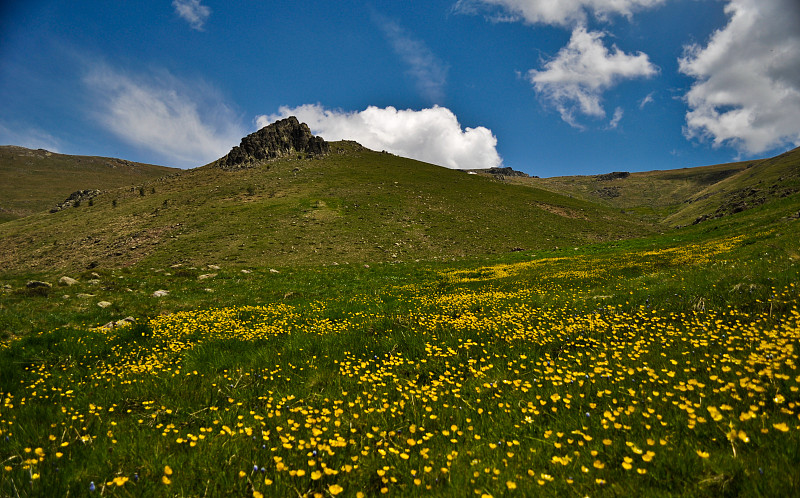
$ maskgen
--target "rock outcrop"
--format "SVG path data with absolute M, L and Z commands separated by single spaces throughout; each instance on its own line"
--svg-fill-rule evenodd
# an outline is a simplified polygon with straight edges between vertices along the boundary
M 239 146 L 235 146 L 227 155 L 217 161 L 217 165 L 223 169 L 230 170 L 252 167 L 262 161 L 295 155 L 308 156 L 326 155 L 329 151 L 329 145 L 325 140 L 312 134 L 308 126 L 304 123 L 300 123 L 296 117 L 292 116 L 285 119 L 277 121 L 243 138 Z
M 95 189 L 84 189 L 72 193 L 67 199 L 50 210 L 50 213 L 55 213 L 69 207 L 79 207 L 83 201 L 90 200 L 100 194 L 102 191 Z
M 597 175 L 594 178 L 599 181 L 609 181 L 626 178 L 630 176 L 630 172 L 626 172 L 622 171 L 623 172 L 613 172 L 605 174 Z

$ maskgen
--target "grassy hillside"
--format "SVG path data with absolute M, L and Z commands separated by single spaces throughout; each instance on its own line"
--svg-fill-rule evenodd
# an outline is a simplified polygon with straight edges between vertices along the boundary
M 332 154 L 320 159 L 286 159 L 231 173 L 209 166 L 111 191 L 77 207 L 0 224 L 0 496 L 508 496 L 795 496 L 800 494 L 800 208 L 800 194 L 792 192 L 793 154 L 761 163 L 654 174 L 674 197 L 651 207 L 653 220 L 681 208 L 707 213 L 747 186 L 766 185 L 767 199 L 735 213 L 663 233 L 612 206 L 377 153 L 347 142 L 332 144 Z M 650 193 L 633 200 L 630 209 L 643 206 Z M 56 284 L 29 288 L 32 279 Z M 76 281 L 56 283 L 65 274 Z
M 684 225 L 738 213 L 785 197 L 796 196 L 800 189 L 800 147 L 773 158 L 748 163 L 746 168 L 739 172 L 709 186 L 689 198 L 681 209 L 667 217 L 663 222 L 672 226 Z
M 137 163 L 119 159 L 88 156 L 73 156 L 54 153 L 41 149 L 33 150 L 15 146 L 0 146 L 0 223 L 50 209 L 77 190 L 92 189 L 106 190 L 139 183 L 176 172 L 174 168 Z
M 447 258 L 504 253 L 514 250 L 548 249 L 644 235 L 653 232 L 650 226 L 614 209 L 535 188 L 504 184 L 461 172 L 366 149 L 350 142 L 332 143 L 332 154 L 318 159 L 280 159 L 241 171 L 223 171 L 211 165 L 143 183 L 135 187 L 110 191 L 94 199 L 92 207 L 85 204 L 56 213 L 42 213 L 0 226 L 0 235 L 7 243 L 0 250 L 0 272 L 49 268 L 117 267 L 138 263 L 155 267 L 174 264 L 199 265 L 224 262 L 245 265 L 333 264 Z
M 3 275 L 0 284 L 8 286 L 0 302 L 0 328 L 10 332 L 0 346 L 0 495 L 17 496 L 291 496 L 486 496 L 794 496 L 800 493 L 800 373 L 797 369 L 800 346 L 800 219 L 784 215 L 799 210 L 797 199 L 790 197 L 662 235 L 569 248 L 519 252 L 457 261 L 335 266 L 239 266 L 235 263 L 199 268 L 140 265 L 75 272 L 76 285 L 27 290 L 27 279 L 55 280 L 60 272 Z M 98 327 L 128 316 L 135 320 L 115 327 Z M 152 297 L 158 288 L 170 291 L 165 297 Z
M 528 178 L 506 177 L 505 181 L 537 187 L 623 210 L 649 221 L 672 227 L 691 224 L 700 218 L 704 219 L 732 214 L 796 192 L 800 189 L 800 149 L 795 149 L 784 154 L 768 159 L 672 170 L 586 176 L 573 176 L 546 178 Z
M 546 178 L 512 178 L 511 181 L 573 196 L 595 203 L 626 210 L 652 222 L 659 222 L 682 208 L 685 202 L 702 190 L 720 181 L 745 169 L 749 163 L 734 163 L 728 164 L 661 171 L 635 172 L 626 176 L 618 175 L 569 176 Z

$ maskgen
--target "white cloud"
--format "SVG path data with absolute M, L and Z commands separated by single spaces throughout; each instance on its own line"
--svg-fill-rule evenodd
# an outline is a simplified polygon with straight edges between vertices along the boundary
M 0 145 L 15 145 L 33 149 L 37 149 L 41 148 L 53 152 L 59 152 L 60 146 L 60 140 L 49 133 L 39 128 L 16 124 L 7 124 L 0 121 Z
M 179 166 L 196 166 L 207 163 L 224 155 L 236 144 L 245 133 L 233 112 L 224 102 L 215 90 L 202 83 L 188 84 L 167 73 L 135 78 L 118 72 L 107 66 L 101 65 L 94 68 L 84 79 L 98 107 L 92 111 L 96 119 L 122 140 L 147 150 L 153 151 Z
M 800 33 L 800 7 L 795 0 L 730 0 L 724 9 L 729 18 L 728 24 L 711 36 L 706 46 L 692 45 L 685 48 L 685 56 L 679 60 L 680 71 L 696 80 L 685 97 L 689 107 L 685 132 L 688 138 L 711 139 L 715 146 L 732 145 L 743 152 L 755 154 L 791 143 L 800 146 Z
M 371 106 L 362 111 L 350 112 L 326 109 L 318 104 L 307 104 L 295 108 L 281 107 L 278 114 L 258 116 L 257 123 L 260 128 L 276 120 L 293 115 L 309 126 L 312 132 L 330 141 L 347 139 L 356 141 L 373 150 L 384 150 L 399 155 L 451 168 L 464 169 L 490 168 L 501 165 L 502 161 L 496 150 L 497 140 L 490 130 L 484 127 L 462 129 L 454 113 L 446 108 L 437 106 L 420 110 L 398 110 L 393 107 L 381 108 Z
M 642 99 L 639 103 L 639 109 L 643 109 L 647 104 L 655 102 L 653 96 L 655 92 L 650 92 L 649 94 Z
M 454 11 L 469 14 L 476 14 L 482 11 L 489 12 L 490 19 L 503 22 L 522 21 L 531 24 L 540 24 L 572 27 L 585 24 L 590 14 L 599 20 L 606 21 L 611 15 L 619 15 L 630 18 L 635 11 L 658 6 L 667 0 L 459 0 L 454 6 Z
M 381 28 L 393 49 L 408 67 L 408 72 L 416 82 L 417 88 L 421 95 L 433 102 L 440 102 L 444 94 L 444 88 L 447 77 L 447 68 L 433 53 L 423 41 L 414 38 L 396 23 L 375 13 L 374 19 Z
M 545 63 L 543 70 L 529 70 L 527 77 L 541 98 L 556 108 L 564 121 L 576 127 L 581 127 L 577 122 L 575 113 L 579 112 L 587 116 L 601 118 L 605 116 L 605 112 L 601 104 L 603 92 L 625 79 L 654 76 L 659 70 L 651 64 L 647 55 L 640 52 L 634 55 L 623 53 L 615 45 L 611 51 L 604 46 L 602 40 L 604 33 L 587 31 L 584 27 L 580 26 L 573 30 L 571 38 L 567 46 L 561 49 L 555 57 Z
M 624 110 L 620 107 L 616 107 L 614 114 L 607 127 L 607 129 L 616 129 L 624 114 Z
M 210 8 L 201 4 L 199 0 L 173 0 L 172 4 L 177 14 L 186 21 L 188 22 L 192 29 L 202 31 L 203 27 L 211 12 Z

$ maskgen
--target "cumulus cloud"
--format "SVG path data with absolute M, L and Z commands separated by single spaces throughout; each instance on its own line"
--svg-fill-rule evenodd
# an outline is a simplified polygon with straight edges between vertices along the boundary
M 454 113 L 446 108 L 437 106 L 420 110 L 398 110 L 393 107 L 381 108 L 371 106 L 362 111 L 350 112 L 326 109 L 318 104 L 309 104 L 296 107 L 280 107 L 278 114 L 259 116 L 257 122 L 259 128 L 279 119 L 293 115 L 309 126 L 312 132 L 330 141 L 347 139 L 356 141 L 373 150 L 385 150 L 395 154 L 451 168 L 464 169 L 490 168 L 501 165 L 502 161 L 496 150 L 497 140 L 490 130 L 484 127 L 462 129 Z
M 202 31 L 203 27 L 211 12 L 210 8 L 200 3 L 200 0 L 173 0 L 172 4 L 177 14 L 182 18 L 189 23 L 190 27 L 195 30 Z
M 585 24 L 588 16 L 592 15 L 603 22 L 613 15 L 618 15 L 630 18 L 635 11 L 653 7 L 665 3 L 666 0 L 488 0 L 459 0 L 454 6 L 454 11 L 468 14 L 487 13 L 490 19 L 504 22 L 521 21 L 531 24 L 540 24 L 572 27 Z
M 417 39 L 408 34 L 403 28 L 396 23 L 375 13 L 373 17 L 384 33 L 396 54 L 401 58 L 408 68 L 409 75 L 415 80 L 417 88 L 421 95 L 433 102 L 440 102 L 444 94 L 444 88 L 447 77 L 447 68 L 434 54 L 423 41 Z
M 95 118 L 122 140 L 147 150 L 153 151 L 178 166 L 196 166 L 209 162 L 226 154 L 232 146 L 237 144 L 246 131 L 238 123 L 236 116 L 215 90 L 202 83 L 187 83 L 165 72 L 138 78 L 123 74 L 107 66 L 99 65 L 89 72 L 84 80 L 97 107 L 92 111 Z
M 605 112 L 601 104 L 603 92 L 625 79 L 654 76 L 659 71 L 649 60 L 647 55 L 640 52 L 633 55 L 624 53 L 615 46 L 610 51 L 602 42 L 605 33 L 587 31 L 585 27 L 579 26 L 573 30 L 569 43 L 557 53 L 555 57 L 545 63 L 543 70 L 530 70 L 527 74 L 527 78 L 534 87 L 538 95 L 557 109 L 564 121 L 576 127 L 580 127 L 575 116 L 577 111 L 587 116 L 601 118 L 605 116 Z
M 795 0 L 730 0 L 724 9 L 729 18 L 727 25 L 714 33 L 705 46 L 693 45 L 685 47 L 685 54 L 679 61 L 680 71 L 696 80 L 686 95 L 688 107 L 685 132 L 687 137 L 712 140 L 715 146 L 731 145 L 743 152 L 755 154 L 788 144 L 800 145 L 800 23 L 800 7 Z

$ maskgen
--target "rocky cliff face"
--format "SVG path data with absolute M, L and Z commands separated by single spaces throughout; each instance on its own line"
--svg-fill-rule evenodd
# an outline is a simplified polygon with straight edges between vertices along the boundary
M 239 146 L 235 146 L 228 154 L 216 162 L 221 168 L 231 170 L 251 167 L 261 161 L 294 155 L 323 155 L 329 153 L 329 145 L 323 138 L 314 136 L 307 125 L 298 121 L 296 117 L 292 116 L 285 119 L 277 121 L 243 138 Z

